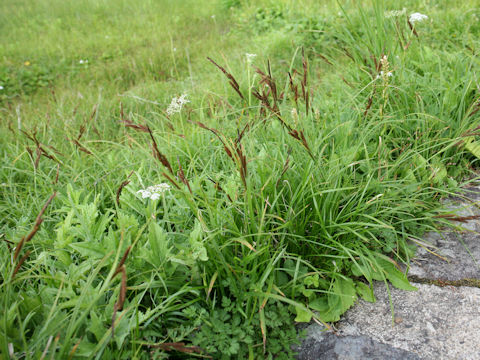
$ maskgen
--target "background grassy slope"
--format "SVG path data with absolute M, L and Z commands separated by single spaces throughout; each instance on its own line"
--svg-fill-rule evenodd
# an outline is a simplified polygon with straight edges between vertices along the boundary
M 295 1 L 91 1 L 3 1 L 0 5 L 0 109 L 1 116 L 0 237 L 0 352 L 14 358 L 113 358 L 161 358 L 194 352 L 221 358 L 293 357 L 289 345 L 297 339 L 293 321 L 336 321 L 358 296 L 373 300 L 371 280 L 388 280 L 396 287 L 412 289 L 395 264 L 412 256 L 412 246 L 407 243 L 438 224 L 438 199 L 457 189 L 461 179 L 470 174 L 477 157 L 478 87 L 479 10 L 474 1 L 341 2 Z M 31 229 L 40 210 L 54 190 L 57 194 L 44 214 L 40 230 L 13 260 L 14 249 Z M 155 201 L 142 199 L 137 190 L 163 182 L 171 184 L 171 190 Z M 169 116 L 165 111 L 172 98 L 184 92 L 190 101 L 179 113 Z M 235 76 L 242 98 L 232 89 L 223 73 L 205 59 L 209 56 Z M 152 137 L 125 124 L 148 126 L 162 156 L 152 157 Z M 429 20 L 410 27 L 406 15 L 416 11 L 429 15 Z M 387 11 L 407 9 L 398 17 L 385 16 Z M 246 52 L 258 54 L 250 65 Z M 118 188 L 129 178 L 117 201 Z

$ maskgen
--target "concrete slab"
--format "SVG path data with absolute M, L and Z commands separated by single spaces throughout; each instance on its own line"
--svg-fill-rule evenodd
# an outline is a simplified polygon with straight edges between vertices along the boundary
M 420 360 L 419 356 L 415 354 L 371 339 L 365 336 L 338 336 L 330 332 L 324 332 L 321 326 L 314 324 L 307 329 L 308 335 L 302 345 L 299 349 L 298 360 L 329 360 L 333 359 L 342 360 L 356 360 L 360 359 L 379 360 L 389 359 L 390 360 Z
M 414 293 L 390 288 L 391 301 L 387 290 L 384 284 L 378 282 L 375 286 L 376 303 L 371 303 L 361 300 L 351 309 L 344 316 L 336 326 L 338 330 L 337 335 L 332 334 L 326 335 L 320 325 L 311 325 L 308 329 L 308 335 L 300 349 L 298 359 L 395 359 L 399 358 L 412 359 L 462 359 L 467 360 L 480 359 L 480 289 L 471 287 L 439 287 L 434 285 L 414 284 L 419 290 Z M 322 352 L 326 352 L 331 357 L 323 357 Z M 346 356 L 349 348 L 353 357 Z M 394 309 L 394 316 L 392 319 L 391 304 Z
M 426 244 L 434 245 L 428 249 L 438 254 L 436 256 L 425 248 L 419 247 L 416 254 L 415 259 L 412 260 L 408 274 L 410 280 L 419 282 L 425 280 L 458 281 L 451 284 L 468 286 L 468 280 L 478 279 L 471 286 L 480 286 L 480 234 L 475 232 L 458 232 L 451 231 L 442 233 L 427 233 L 424 238 Z M 475 226 L 478 226 L 479 221 L 474 221 Z M 462 284 L 461 280 L 466 280 Z

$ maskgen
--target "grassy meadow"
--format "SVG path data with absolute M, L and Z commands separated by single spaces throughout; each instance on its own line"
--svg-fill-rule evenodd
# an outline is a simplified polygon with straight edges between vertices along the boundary
M 424 232 L 451 225 L 439 202 L 474 178 L 480 151 L 480 59 L 480 8 L 476 0 L 371 1 L 257 0 L 63 0 L 3 0 L 0 5 L 0 359 L 145 359 L 186 358 L 293 359 L 292 345 L 299 342 L 297 323 L 315 321 L 330 326 L 360 297 L 375 302 L 371 285 L 375 279 L 410 292 L 415 290 L 399 267 L 413 256 Z M 429 18 L 410 17 L 417 12 Z

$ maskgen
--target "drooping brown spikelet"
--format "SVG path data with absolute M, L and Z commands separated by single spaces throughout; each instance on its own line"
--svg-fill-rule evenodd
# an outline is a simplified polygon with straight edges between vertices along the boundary
M 136 124 L 130 120 L 125 118 L 125 119 L 119 121 L 123 123 L 125 127 L 134 129 L 135 130 L 148 133 L 149 132 L 148 127 L 149 126 L 144 125 Z
M 236 80 L 233 76 L 233 75 L 229 73 L 226 69 L 219 65 L 213 60 L 209 57 L 207 57 L 208 60 L 225 74 L 225 76 L 229 79 L 229 83 L 239 96 L 240 96 L 243 101 L 244 99 L 244 97 L 241 92 L 238 84 Z
M 169 180 L 172 184 L 173 185 L 178 189 L 180 189 L 180 187 L 169 175 L 164 172 L 162 172 L 162 175 Z
M 419 36 L 413 24 L 411 23 L 409 19 L 407 21 L 410 28 L 416 37 L 418 38 Z
M 185 176 L 183 169 L 179 160 L 178 156 L 177 155 L 177 160 L 179 168 L 177 175 L 180 179 L 187 187 L 190 193 L 192 194 L 192 191 L 188 180 Z
M 226 193 L 219 183 L 219 182 L 212 180 L 214 179 L 208 178 L 214 185 L 214 186 L 217 191 L 221 191 L 221 192 L 225 193 L 230 202 L 233 202 L 229 194 Z
M 323 55 L 319 53 L 315 53 L 315 55 L 319 57 L 325 62 L 329 65 L 333 66 L 333 63 L 328 60 L 328 58 L 327 58 Z
M 134 171 L 132 170 L 129 175 L 128 175 L 126 180 L 121 183 L 117 190 L 116 195 L 116 200 L 117 206 L 120 206 L 120 199 L 121 193 L 124 187 L 128 185 L 130 182 L 129 178 L 130 178 Z
M 468 115 L 468 117 L 471 117 L 477 113 L 480 109 L 480 97 L 478 97 L 474 102 L 473 108 L 471 112 Z
M 114 334 L 114 325 L 117 311 L 122 310 L 126 297 L 126 292 L 127 276 L 126 271 L 125 262 L 131 249 L 131 246 L 129 246 L 124 253 L 124 254 L 119 262 L 115 271 L 112 276 L 112 280 L 117 274 L 121 273 L 121 283 L 119 295 L 118 299 L 114 306 L 112 318 L 112 337 Z
M 15 262 L 19 256 L 20 252 L 25 244 L 30 241 L 40 228 L 40 226 L 43 221 L 42 217 L 48 206 L 56 195 L 55 191 L 48 199 L 38 214 L 33 227 L 31 231 L 27 235 L 23 237 L 17 245 L 14 253 L 13 260 Z M 22 258 L 19 266 L 18 262 L 12 276 L 12 279 L 22 264 L 28 256 L 29 252 L 27 252 L 27 255 Z
M 28 250 L 21 259 L 20 259 L 15 267 L 11 277 L 13 280 L 16 275 L 21 266 L 28 257 L 30 255 L 31 251 L 32 250 Z
M 167 168 L 172 175 L 174 174 L 173 170 L 168 160 L 165 155 L 163 155 L 159 150 L 156 141 L 150 128 L 147 125 L 147 129 L 152 141 L 152 147 L 154 158 L 161 162 L 162 165 Z
M 52 184 L 55 185 L 58 183 L 59 175 L 60 164 L 57 164 L 57 167 L 55 179 Z

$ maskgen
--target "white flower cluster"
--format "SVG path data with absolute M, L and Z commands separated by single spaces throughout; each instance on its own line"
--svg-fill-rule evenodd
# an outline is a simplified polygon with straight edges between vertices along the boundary
M 403 10 L 396 10 L 386 11 L 384 14 L 385 18 L 387 18 L 398 17 L 406 14 L 407 9 L 405 8 L 401 9 Z
M 149 198 L 152 200 L 158 200 L 160 197 L 160 195 L 170 190 L 170 185 L 166 183 L 161 183 L 161 184 L 150 186 L 146 189 L 137 191 L 137 193 L 141 194 L 142 198 Z
M 186 99 L 187 95 L 187 93 L 183 94 L 179 97 L 174 97 L 171 102 L 166 111 L 168 115 L 172 115 L 181 111 L 184 104 L 185 104 L 191 101 Z
M 249 53 L 244 54 L 246 55 L 247 62 L 248 64 L 252 64 L 253 61 L 257 55 L 258 54 Z
M 4 88 L 1 84 L 0 86 L 0 90 L 3 90 Z
M 79 64 L 87 64 L 88 62 L 88 61 L 86 58 L 85 60 L 81 59 L 79 60 Z
M 380 71 L 380 74 L 376 76 L 376 79 L 383 78 L 384 76 L 388 77 L 392 77 L 393 75 L 392 71 L 387 71 L 389 72 L 384 73 L 384 71 Z
M 411 14 L 409 18 L 409 22 L 412 24 L 416 22 L 420 22 L 425 20 L 428 19 L 428 16 L 417 12 L 412 14 Z

